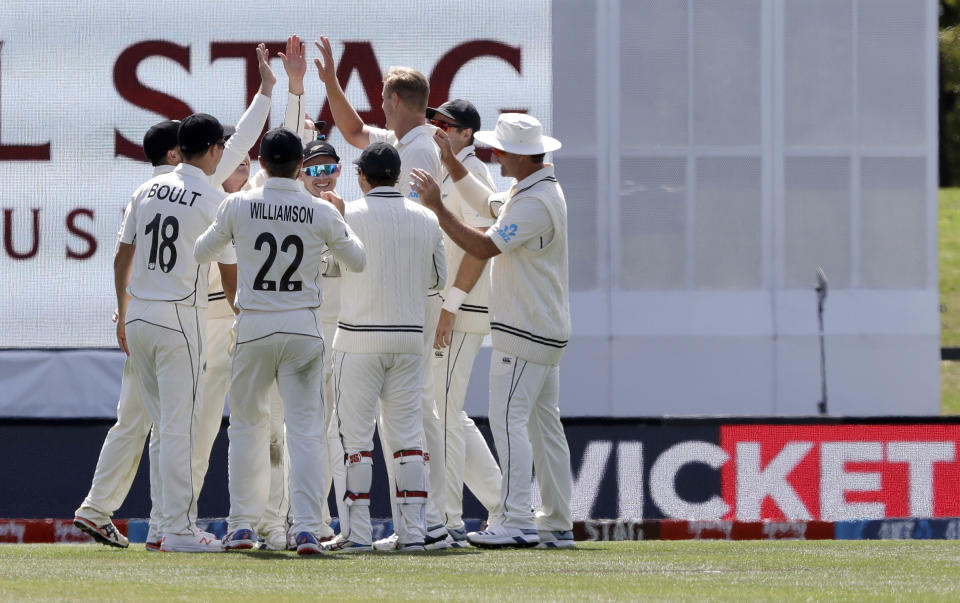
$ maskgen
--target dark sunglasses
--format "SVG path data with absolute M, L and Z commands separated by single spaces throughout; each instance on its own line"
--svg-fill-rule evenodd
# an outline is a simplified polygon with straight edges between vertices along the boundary
M 314 177 L 319 177 L 323 175 L 331 176 L 340 172 L 341 168 L 340 164 L 323 164 L 319 165 L 316 165 L 303 168 L 302 172 L 305 176 Z
M 430 119 L 429 123 L 445 132 L 449 131 L 449 129 L 454 128 L 459 129 L 465 127 L 458 124 L 453 124 L 440 120 Z

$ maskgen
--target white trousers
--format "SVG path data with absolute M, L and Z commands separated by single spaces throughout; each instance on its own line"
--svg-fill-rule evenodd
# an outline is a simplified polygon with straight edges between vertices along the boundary
M 343 461 L 343 449 L 334 415 L 336 407 L 336 398 L 333 372 L 332 345 L 327 345 L 324 351 L 324 390 L 327 402 L 326 407 L 326 419 L 328 459 L 328 472 L 323 489 L 324 493 L 323 504 L 323 523 L 328 529 L 331 525 L 332 519 L 328 501 L 331 484 L 334 490 L 338 517 L 344 517 L 343 510 L 343 497 L 345 489 L 345 467 Z M 320 322 L 325 342 L 332 342 L 337 326 L 335 322 Z M 332 535 L 334 530 L 321 528 L 320 536 Z
M 451 346 L 434 352 L 432 366 L 436 404 L 443 430 L 443 445 L 431 451 L 431 463 L 442 457 L 441 464 L 446 467 L 445 486 L 445 523 L 448 528 L 463 529 L 462 508 L 463 487 L 465 483 L 488 512 L 488 523 L 493 524 L 501 522 L 500 486 L 502 478 L 501 472 L 481 432 L 463 410 L 467 389 L 475 360 L 481 347 L 484 335 L 453 331 Z
M 203 396 L 203 365 L 205 361 L 204 310 L 165 302 L 148 302 L 134 298 L 128 307 L 126 332 L 142 401 L 156 429 L 160 483 L 159 503 L 160 507 L 158 529 L 165 534 L 187 534 L 195 528 L 195 495 L 197 491 L 193 483 L 193 453 L 198 417 L 198 402 Z
M 424 328 L 424 364 L 423 379 L 420 390 L 421 396 L 422 437 L 429 496 L 425 508 L 427 526 L 432 527 L 445 524 L 444 510 L 445 474 L 443 455 L 435 457 L 433 453 L 443 447 L 443 429 L 435 401 L 434 380 L 431 361 L 434 353 L 433 345 L 443 301 L 441 295 L 432 295 L 427 298 Z M 391 431 L 389 425 L 384 426 L 382 415 L 379 421 L 381 446 L 383 450 L 397 449 L 387 438 Z M 391 487 L 391 506 L 394 510 L 393 519 L 394 527 L 398 522 L 395 488 Z M 394 465 L 387 463 L 388 477 L 391 484 L 395 485 Z
M 128 358 L 124 362 L 120 395 L 117 407 L 117 420 L 108 432 L 102 446 L 89 491 L 77 512 L 107 518 L 111 517 L 126 499 L 138 469 L 146 439 L 151 430 L 152 422 L 146 408 L 142 402 L 132 360 Z M 157 526 L 160 508 L 158 496 L 160 491 L 159 478 L 158 438 L 151 438 L 149 446 L 151 495 L 151 524 Z
M 391 490 L 394 497 L 395 530 L 401 543 L 423 542 L 425 529 L 423 507 L 427 496 L 422 440 L 421 399 L 424 361 L 422 355 L 385 353 L 362 354 L 333 351 L 334 374 L 337 399 L 335 419 L 344 452 L 346 480 L 341 522 L 341 534 L 357 543 L 371 544 L 372 536 L 369 509 L 372 480 L 372 454 L 379 399 L 383 431 L 389 444 L 383 451 L 388 468 L 392 467 L 396 479 L 391 479 Z
M 230 506 L 228 530 L 253 529 L 264 514 L 268 501 L 268 489 L 263 486 L 270 482 L 270 420 L 271 406 L 267 395 L 272 383 L 276 383 L 282 399 L 290 461 L 290 498 L 294 523 L 291 531 L 316 533 L 320 527 L 322 489 L 327 465 L 324 425 L 323 368 L 323 342 L 321 338 L 302 335 L 273 334 L 253 341 L 237 344 L 233 354 L 231 376 L 231 413 L 228 433 L 230 441 L 228 459 Z
M 559 367 L 541 365 L 523 360 L 494 349 L 491 358 L 489 419 L 503 473 L 501 501 L 504 515 L 503 526 L 546 531 L 572 530 L 571 509 L 572 477 L 569 450 L 559 413 Z M 535 466 L 542 499 L 542 510 L 535 518 L 531 508 L 532 470 Z

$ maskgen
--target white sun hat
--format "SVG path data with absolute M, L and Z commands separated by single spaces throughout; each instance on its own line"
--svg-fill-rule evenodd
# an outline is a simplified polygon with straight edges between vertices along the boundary
M 518 113 L 504 113 L 499 116 L 494 131 L 485 130 L 476 132 L 474 136 L 480 143 L 506 152 L 521 155 L 536 155 L 561 149 L 561 141 L 542 134 L 542 124 L 535 118 L 526 114 Z

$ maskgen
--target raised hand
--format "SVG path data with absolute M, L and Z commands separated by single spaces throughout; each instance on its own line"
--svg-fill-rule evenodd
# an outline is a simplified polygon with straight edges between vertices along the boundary
M 321 58 L 314 59 L 314 63 L 317 68 L 319 77 L 326 86 L 336 85 L 337 81 L 336 76 L 336 66 L 333 59 L 332 49 L 328 38 L 322 35 L 319 42 L 314 42 L 321 54 Z
M 448 134 L 439 128 L 438 127 L 434 133 L 433 139 L 440 149 L 441 153 L 441 160 L 445 161 L 453 156 L 452 149 Z
M 265 44 L 259 43 L 256 49 L 258 63 L 258 67 L 261 78 L 260 92 L 269 97 L 276 82 L 276 77 L 269 65 L 269 52 L 266 48 Z
M 289 92 L 298 96 L 304 93 L 303 81 L 307 68 L 305 56 L 305 45 L 297 35 L 293 35 L 287 39 L 285 52 L 278 53 L 282 61 L 288 77 L 289 85 Z

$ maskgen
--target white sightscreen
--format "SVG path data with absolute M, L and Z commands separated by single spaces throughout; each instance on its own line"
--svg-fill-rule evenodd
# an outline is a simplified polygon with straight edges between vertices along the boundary
M 6 290 L 0 298 L 0 347 L 95 347 L 116 345 L 110 315 L 114 307 L 112 256 L 121 212 L 133 190 L 152 175 L 150 165 L 116 155 L 115 139 L 118 135 L 139 145 L 146 128 L 167 116 L 184 117 L 184 107 L 213 114 L 225 123 L 236 123 L 247 103 L 245 60 L 226 56 L 261 42 L 281 42 L 294 32 L 308 41 L 307 110 L 316 119 L 324 102 L 324 92 L 311 61 L 318 53 L 311 41 L 323 34 L 331 37 L 335 58 L 340 59 L 347 41 L 357 50 L 359 68 L 351 73 L 345 92 L 361 114 L 381 104 L 378 74 L 395 64 L 417 67 L 436 84 L 448 74 L 449 98 L 466 97 L 479 108 L 485 127 L 491 128 L 502 109 L 529 111 L 552 130 L 550 4 L 547 0 L 527 2 L 477 2 L 451 7 L 443 1 L 353 2 L 339 7 L 313 2 L 229 3 L 196 1 L 99 3 L 6 0 L 0 8 L 0 19 L 5 25 L 0 40 L 0 145 L 50 145 L 49 161 L 6 160 L 0 150 L 0 205 L 3 209 L 5 246 L 0 261 L 0 280 Z M 334 129 L 331 138 L 345 167 L 338 190 L 347 198 L 359 196 L 351 163 L 358 155 Z M 279 58 L 270 62 L 277 76 L 271 124 L 280 125 L 286 100 L 286 78 Z M 33 237 L 33 209 L 38 210 L 38 237 Z M 145 48 L 141 62 L 121 60 L 136 54 Z M 85 258 L 68 258 L 68 250 Z M 148 87 L 170 98 L 146 92 Z M 17 260 L 7 249 L 26 257 Z M 364 84 L 372 85 L 369 99 Z

